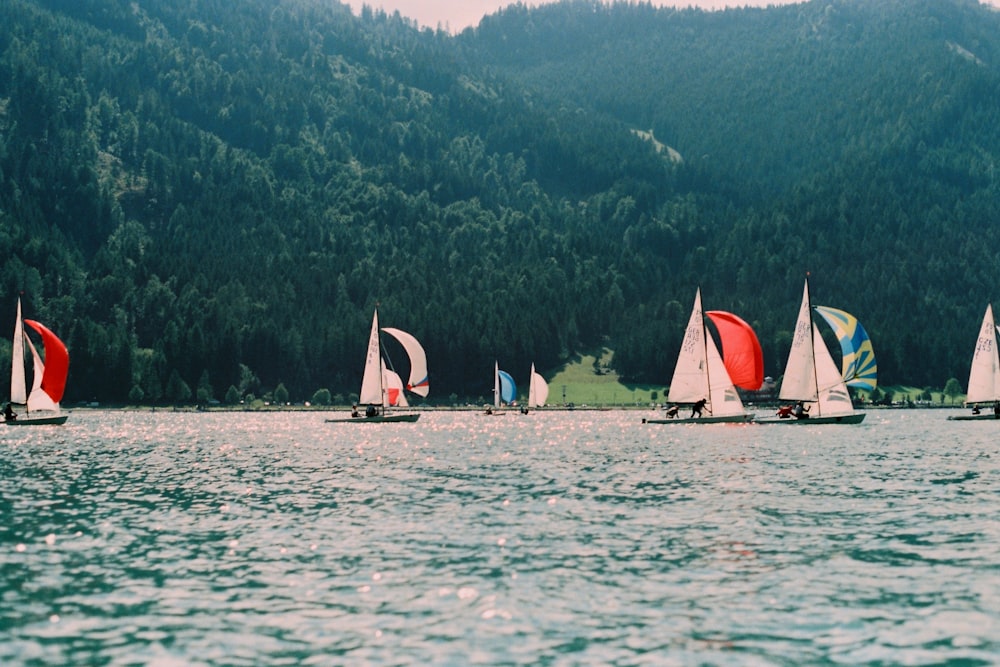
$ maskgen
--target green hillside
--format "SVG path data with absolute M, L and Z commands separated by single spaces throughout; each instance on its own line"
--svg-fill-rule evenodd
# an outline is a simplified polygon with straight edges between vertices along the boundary
M 667 390 L 666 385 L 642 385 L 623 382 L 616 372 L 610 367 L 613 357 L 612 351 L 602 347 L 599 353 L 575 355 L 571 360 L 559 367 L 547 381 L 549 385 L 549 405 L 573 404 L 577 406 L 647 406 L 651 403 L 665 402 Z

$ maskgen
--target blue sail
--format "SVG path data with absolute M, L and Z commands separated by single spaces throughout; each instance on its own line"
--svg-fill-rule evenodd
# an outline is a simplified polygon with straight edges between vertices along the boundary
M 503 402 L 508 404 L 512 403 L 516 395 L 516 387 L 512 376 L 508 373 L 501 370 L 497 370 L 500 380 L 500 397 Z
M 847 386 L 871 391 L 877 386 L 877 365 L 871 341 L 866 331 L 855 317 L 844 311 L 835 308 L 820 306 L 813 307 L 833 329 L 840 343 L 842 352 L 842 374 Z

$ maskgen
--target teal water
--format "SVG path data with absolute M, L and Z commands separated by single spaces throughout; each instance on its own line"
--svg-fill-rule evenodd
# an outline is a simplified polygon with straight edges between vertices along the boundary
M 487 418 L 473 413 L 427 413 L 415 425 L 326 425 L 322 413 L 174 413 L 76 412 L 62 429 L 0 428 L 0 665 L 983 665 L 1000 663 L 1000 422 L 945 422 L 946 411 L 872 411 L 861 426 L 642 426 L 640 412 L 557 412 Z

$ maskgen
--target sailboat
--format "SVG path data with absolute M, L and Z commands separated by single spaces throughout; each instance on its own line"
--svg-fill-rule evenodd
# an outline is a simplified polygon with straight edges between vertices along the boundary
M 542 376 L 536 372 L 534 364 L 531 364 L 529 379 L 529 387 L 527 405 L 522 407 L 521 414 L 527 414 L 530 408 L 539 408 L 544 406 L 548 396 L 549 390 L 548 385 Z
M 378 312 L 376 307 L 373 317 L 359 401 L 367 406 L 364 416 L 357 415 L 344 419 L 327 419 L 326 422 L 356 423 L 417 422 L 420 413 L 388 414 L 386 407 L 407 406 L 402 380 L 395 371 L 387 367 L 381 344 L 380 331 L 390 335 L 400 343 L 409 358 L 411 375 L 404 389 L 420 396 L 428 396 L 429 386 L 425 351 L 415 337 L 401 330 L 387 327 L 379 329 Z
M 709 414 L 687 418 L 643 419 L 643 423 L 660 424 L 703 423 L 736 423 L 753 421 L 754 414 L 746 412 L 736 388 L 758 389 L 763 381 L 763 359 L 760 344 L 751 327 L 739 317 L 724 311 L 711 311 L 703 314 L 700 287 L 697 292 L 670 386 L 667 400 L 676 405 L 701 405 Z M 705 315 L 716 325 L 726 360 L 720 353 L 706 326 Z
M 516 397 L 516 386 L 512 376 L 505 371 L 499 369 L 498 362 L 495 362 L 494 375 L 494 399 L 493 406 L 488 406 L 483 414 L 494 416 L 506 414 L 499 409 L 504 405 L 510 405 Z
M 44 325 L 36 321 L 22 318 L 21 302 L 18 298 L 16 319 L 13 340 L 13 350 L 11 370 L 11 394 L 5 421 L 9 425 L 58 425 L 66 423 L 68 416 L 61 411 L 60 402 L 63 396 L 68 373 L 69 357 L 66 347 L 60 339 Z M 30 351 L 33 367 L 33 380 L 30 394 L 27 390 L 25 375 L 25 344 Z M 23 329 L 26 324 L 42 337 L 44 361 Z M 17 414 L 12 406 L 24 406 L 23 414 Z
M 839 423 L 846 424 L 859 424 L 865 419 L 865 413 L 855 411 L 845 378 L 837 367 L 811 316 L 812 309 L 807 277 L 792 343 L 779 394 L 779 400 L 800 403 L 804 409 L 802 418 L 792 417 L 759 421 L 758 423 L 815 424 Z M 876 369 L 870 341 L 859 324 L 862 335 L 857 336 L 863 349 L 856 349 L 853 343 L 849 343 L 845 357 L 845 368 L 853 366 L 863 368 L 862 378 L 856 381 L 862 386 L 874 388 Z M 827 314 L 842 313 L 848 317 L 847 323 L 856 322 L 855 318 L 841 311 L 820 307 L 819 313 L 828 321 Z M 842 336 L 840 340 L 842 347 L 852 337 Z
M 997 331 L 991 304 L 988 304 L 982 323 L 973 356 L 968 385 L 966 403 L 975 406 L 974 414 L 968 414 L 949 416 L 947 420 L 970 420 L 999 419 L 1000 415 L 995 408 L 1000 402 L 1000 353 L 998 349 Z M 978 404 L 991 403 L 995 409 L 979 413 Z

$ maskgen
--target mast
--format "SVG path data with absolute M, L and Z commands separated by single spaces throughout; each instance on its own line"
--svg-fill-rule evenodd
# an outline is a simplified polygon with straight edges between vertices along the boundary
M 378 375 L 378 381 L 380 402 L 381 414 L 384 415 L 386 411 L 386 389 L 384 385 L 385 379 L 383 369 L 385 366 L 385 362 L 381 347 L 381 333 L 378 327 L 377 318 L 377 309 L 378 305 L 376 303 L 375 313 L 376 321 L 373 327 L 375 334 L 375 338 L 378 351 L 379 370 Z
M 812 312 L 811 297 L 808 282 L 808 272 L 805 281 L 804 299 L 806 306 L 805 312 L 809 315 L 808 321 L 810 326 L 810 334 L 809 338 L 810 344 L 810 351 L 813 362 L 812 367 L 813 384 L 815 389 L 815 394 L 817 398 L 816 406 L 817 410 L 817 416 L 821 416 L 822 412 L 815 349 L 815 339 L 816 331 L 815 326 L 812 322 L 811 317 Z
M 705 321 L 701 295 L 699 286 L 697 290 L 698 321 L 701 328 L 701 333 L 703 352 L 703 357 L 705 365 L 705 376 L 708 396 L 704 397 L 708 400 L 710 407 L 710 414 L 714 412 L 717 406 L 714 405 L 712 387 L 711 364 L 709 361 L 709 351 L 707 338 L 709 334 Z

